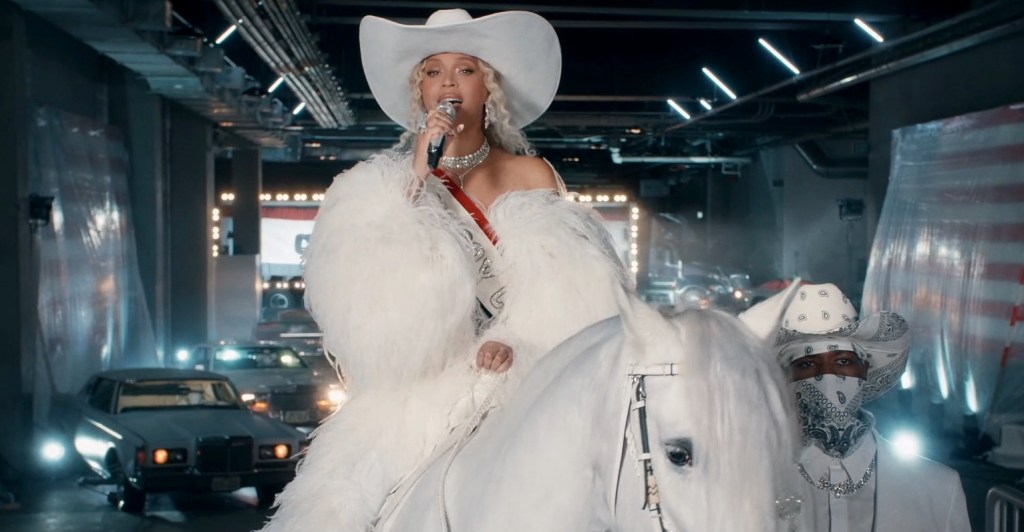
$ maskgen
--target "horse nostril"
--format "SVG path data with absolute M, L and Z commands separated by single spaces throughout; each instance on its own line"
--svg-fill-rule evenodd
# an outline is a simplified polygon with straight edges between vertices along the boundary
M 679 467 L 693 467 L 693 461 L 692 440 L 685 438 L 683 439 L 674 439 L 665 443 L 665 448 L 667 457 L 671 463 Z

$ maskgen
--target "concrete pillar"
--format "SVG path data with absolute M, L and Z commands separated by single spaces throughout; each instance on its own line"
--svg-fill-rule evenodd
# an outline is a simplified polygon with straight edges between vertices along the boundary
M 261 154 L 259 148 L 233 149 L 231 166 L 232 186 L 235 197 L 233 207 L 233 221 L 234 255 L 260 255 L 260 201 L 259 197 L 262 192 L 262 171 Z
M 212 142 L 212 124 L 206 119 L 176 104 L 169 104 L 167 116 L 169 123 L 169 141 L 167 147 L 169 173 L 168 192 L 169 206 L 166 217 L 169 246 L 168 252 L 169 302 L 169 335 L 167 347 L 169 352 L 208 340 L 212 320 L 211 313 L 213 306 L 211 212 L 213 205 L 214 180 Z
M 172 354 L 167 351 L 168 294 L 168 256 L 166 212 L 167 182 L 166 176 L 164 104 L 162 98 L 151 93 L 145 83 L 127 71 L 119 70 L 120 79 L 112 80 L 110 92 L 112 103 L 109 112 L 109 121 L 122 130 L 130 157 L 130 166 L 128 186 L 140 279 L 155 339 L 158 361 Z
M 0 261 L 0 293 L 4 294 L 4 304 L 0 306 L 0 405 L 4 420 L 0 436 L 0 455 L 12 464 L 25 464 L 28 457 L 28 440 L 32 433 L 32 410 L 31 387 L 36 348 L 37 320 L 38 263 L 34 258 L 37 253 L 29 226 L 29 199 L 28 151 L 29 101 L 27 90 L 27 50 L 25 24 L 22 11 L 7 2 L 0 2 L 0 64 L 5 65 L 0 71 L 0 154 L 0 203 L 6 207 L 0 209 Z

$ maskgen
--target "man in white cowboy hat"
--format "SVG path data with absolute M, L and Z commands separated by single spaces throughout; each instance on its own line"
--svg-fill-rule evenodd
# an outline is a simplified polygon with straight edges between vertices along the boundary
M 802 502 L 797 521 L 802 531 L 899 532 L 970 532 L 964 494 L 956 471 L 918 456 L 907 458 L 897 456 L 894 446 L 874 430 L 874 417 L 861 406 L 894 388 L 906 366 L 909 351 L 908 324 L 899 314 L 885 311 L 859 319 L 855 308 L 839 288 L 832 284 L 800 286 L 784 315 L 775 343 L 780 363 L 790 375 L 803 442 L 792 481 Z
M 361 56 L 370 90 L 385 113 L 408 130 L 395 146 L 337 176 L 322 203 L 305 257 L 306 301 L 349 388 L 350 400 L 319 427 L 294 479 L 277 498 L 278 508 L 266 530 L 365 532 L 374 524 L 393 489 L 399 489 L 441 450 L 511 392 L 536 361 L 564 339 L 595 322 L 619 314 L 618 302 L 627 282 L 601 223 L 586 206 L 564 200 L 564 187 L 551 166 L 534 154 L 521 129 L 539 117 L 553 100 L 562 68 L 559 41 L 552 26 L 537 14 L 512 11 L 473 18 L 463 9 L 437 11 L 422 25 L 404 25 L 369 15 L 360 24 Z M 444 156 L 432 167 L 427 147 L 443 146 Z

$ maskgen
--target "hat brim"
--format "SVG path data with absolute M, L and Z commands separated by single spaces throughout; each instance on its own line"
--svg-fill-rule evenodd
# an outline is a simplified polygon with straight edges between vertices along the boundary
M 829 339 L 848 340 L 869 363 L 869 368 L 863 392 L 865 402 L 875 399 L 895 387 L 906 367 L 909 356 L 909 325 L 903 317 L 893 312 L 884 311 L 877 314 L 868 316 L 849 326 L 838 330 L 819 334 L 810 334 L 784 328 L 780 329 L 776 341 L 780 363 L 785 367 L 798 358 L 805 356 L 803 345 Z
M 414 67 L 425 58 L 438 53 L 450 52 L 470 55 L 486 61 L 499 72 L 513 127 L 522 128 L 540 117 L 551 103 L 559 85 L 561 69 L 561 51 L 557 35 L 549 23 L 537 14 L 523 11 L 507 11 L 465 21 L 437 26 L 405 25 L 375 16 L 365 16 L 360 25 L 360 51 L 363 67 L 369 87 L 381 108 L 393 121 L 411 129 L 411 99 L 408 81 Z

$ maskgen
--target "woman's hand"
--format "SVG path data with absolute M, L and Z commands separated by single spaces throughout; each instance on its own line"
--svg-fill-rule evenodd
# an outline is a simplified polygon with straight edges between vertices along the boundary
M 495 341 L 487 341 L 479 349 L 477 355 L 477 367 L 481 369 L 502 373 L 507 371 L 511 366 L 513 362 L 513 352 L 511 347 L 503 343 Z
M 463 125 L 456 125 L 453 119 L 446 113 L 433 109 L 427 114 L 425 122 L 419 129 L 414 150 L 413 167 L 417 176 L 424 179 L 431 170 L 427 163 L 427 150 L 430 140 L 446 136 L 453 137 L 463 130 Z M 446 148 L 451 142 L 447 141 Z

